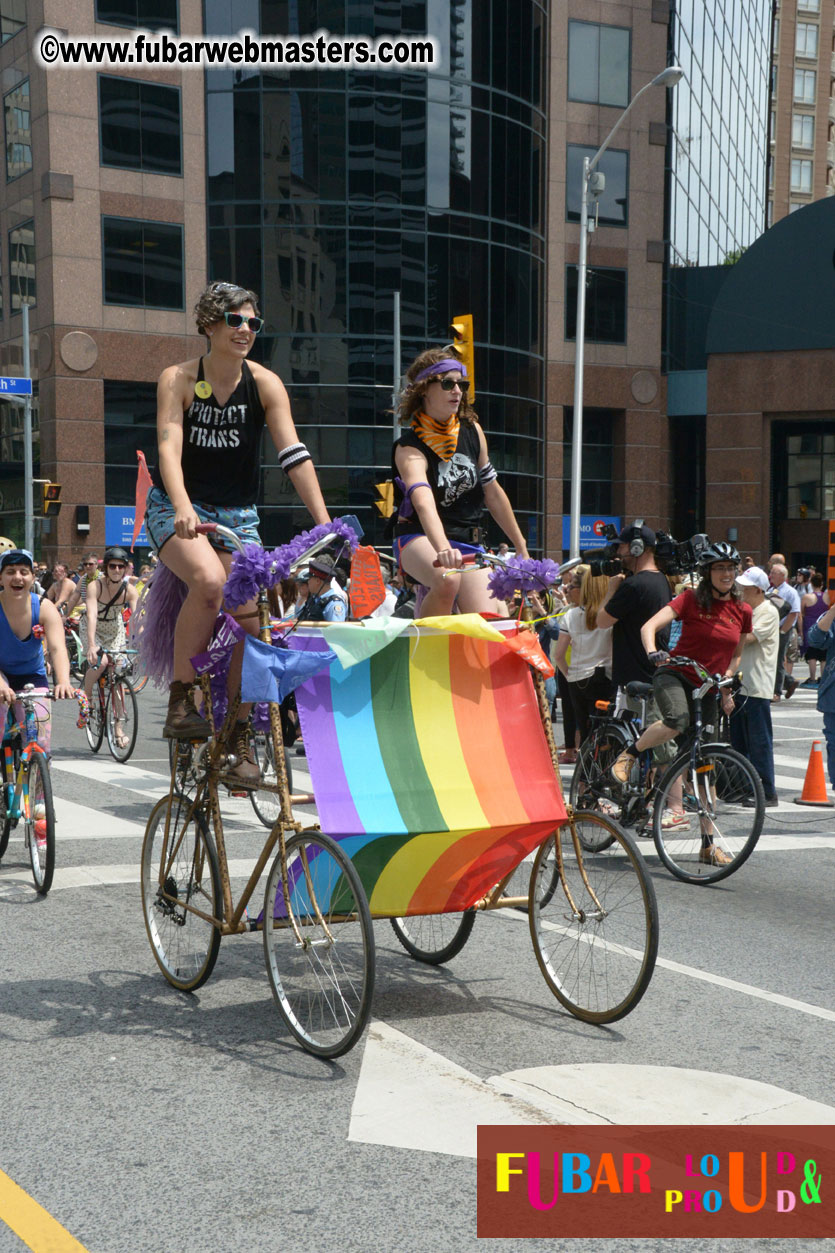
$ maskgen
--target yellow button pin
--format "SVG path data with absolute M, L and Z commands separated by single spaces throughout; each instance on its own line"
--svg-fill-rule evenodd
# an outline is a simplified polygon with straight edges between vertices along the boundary
M 199 380 L 195 386 L 195 394 L 202 399 L 208 399 L 212 394 L 212 388 L 210 383 L 206 380 Z

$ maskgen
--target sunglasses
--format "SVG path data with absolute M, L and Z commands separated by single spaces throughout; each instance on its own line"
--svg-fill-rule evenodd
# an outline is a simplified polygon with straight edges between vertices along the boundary
M 452 391 L 457 386 L 465 395 L 469 388 L 469 380 L 465 378 L 458 379 L 454 379 L 447 377 L 431 380 L 434 382 L 439 382 L 443 391 Z
M 227 325 L 233 330 L 241 328 L 245 324 L 250 332 L 257 335 L 262 329 L 264 325 L 264 319 L 256 316 L 250 317 L 246 317 L 241 314 L 227 311 L 224 315 L 224 319 Z
M 125 563 L 108 563 L 108 570 L 123 570 L 127 568 Z
M 97 567 L 98 563 L 94 561 L 84 562 L 83 565 L 85 567 L 93 568 Z

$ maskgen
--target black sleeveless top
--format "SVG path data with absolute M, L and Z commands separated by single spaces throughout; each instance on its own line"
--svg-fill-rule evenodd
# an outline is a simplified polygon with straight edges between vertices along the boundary
M 479 527 L 484 505 L 484 492 L 479 479 L 478 462 L 480 443 L 476 427 L 462 420 L 455 452 L 449 461 L 444 461 L 420 439 L 414 430 L 405 430 L 394 446 L 414 447 L 424 455 L 427 461 L 427 481 L 432 489 L 437 509 L 447 537 L 465 542 L 472 542 L 473 529 Z M 402 521 L 397 515 L 404 495 L 397 485 L 398 473 L 393 454 L 393 468 L 395 515 L 394 535 L 398 537 L 424 533 L 416 511 Z
M 213 505 L 238 507 L 255 504 L 260 484 L 261 442 L 265 421 L 265 414 L 254 378 L 247 362 L 243 361 L 240 382 L 224 406 L 220 406 L 213 394 L 203 400 L 195 393 L 191 404 L 184 414 L 182 466 L 185 487 L 191 500 Z M 155 487 L 165 490 L 158 465 L 151 474 Z M 204 380 L 204 360 L 201 356 L 198 369 L 197 383 Z

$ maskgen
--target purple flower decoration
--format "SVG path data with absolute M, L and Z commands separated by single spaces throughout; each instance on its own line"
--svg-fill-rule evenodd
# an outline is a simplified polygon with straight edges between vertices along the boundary
M 328 523 L 321 524 L 297 536 L 287 544 L 272 551 L 268 551 L 255 544 L 246 544 L 243 553 L 236 553 L 233 558 L 229 578 L 224 589 L 225 600 L 232 609 L 237 608 L 256 597 L 260 586 L 272 587 L 289 577 L 291 566 L 317 542 L 329 535 L 334 535 L 354 552 L 359 542 L 356 532 L 348 524 L 338 519 Z
M 491 595 L 498 600 L 510 600 L 518 589 L 522 593 L 547 591 L 558 581 L 560 570 L 559 565 L 550 559 L 538 560 L 516 557 L 509 559 L 505 567 L 496 569 L 489 575 L 488 586 Z

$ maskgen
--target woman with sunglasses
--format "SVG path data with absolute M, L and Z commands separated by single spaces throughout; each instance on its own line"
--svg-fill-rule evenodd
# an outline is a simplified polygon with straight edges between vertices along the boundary
M 485 505 L 521 557 L 528 557 L 526 544 L 508 499 L 489 460 L 486 438 L 468 399 L 469 382 L 465 367 L 449 348 L 432 348 L 421 354 L 406 371 L 407 382 L 400 401 L 401 425 L 406 428 L 394 445 L 393 462 L 396 519 L 393 546 L 401 567 L 410 577 L 428 589 L 419 613 L 423 616 L 450 614 L 457 597 L 460 611 L 506 615 L 506 606 L 491 597 L 487 585 L 489 570 L 444 577 L 445 572 L 458 570 L 466 553 L 480 551 L 484 536 L 480 525 Z
M 164 735 L 168 737 L 206 737 L 210 728 L 193 703 L 194 672 L 189 658 L 203 651 L 209 641 L 233 554 L 223 539 L 196 534 L 198 523 L 217 522 L 231 528 L 243 541 L 259 543 L 256 503 L 260 481 L 262 432 L 266 426 L 278 452 L 278 459 L 317 524 L 330 521 L 315 470 L 306 448 L 298 440 L 285 387 L 274 372 L 246 359 L 263 324 L 255 294 L 232 283 L 214 282 L 203 291 L 195 307 L 196 327 L 209 343 L 206 355 L 166 368 L 158 380 L 158 462 L 146 503 L 147 535 L 162 561 L 189 589 L 174 632 L 174 670 Z M 258 780 L 244 720 L 239 722 L 232 748 L 240 763 L 234 772 L 240 783 Z M 237 611 L 242 625 L 255 634 L 257 627 L 254 602 Z
M 113 654 L 117 654 L 126 648 L 126 632 L 123 614 L 125 608 L 135 609 L 138 594 L 135 587 L 127 581 L 129 557 L 126 551 L 118 546 L 105 551 L 102 577 L 88 579 L 86 590 L 87 628 L 87 654 L 88 668 L 84 677 L 84 688 L 89 701 L 92 697 L 93 687 L 105 670 Z M 117 726 L 117 739 L 122 740 L 121 731 Z M 99 648 L 103 649 L 101 659 L 98 655 Z

